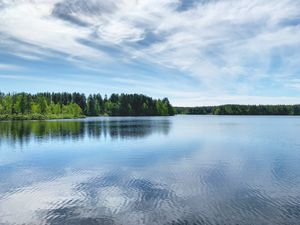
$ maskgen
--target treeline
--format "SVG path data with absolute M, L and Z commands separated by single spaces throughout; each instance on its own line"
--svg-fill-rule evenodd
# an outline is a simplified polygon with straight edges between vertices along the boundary
M 43 93 L 34 94 L 26 93 L 20 93 L 8 94 L 0 93 L 0 119 L 31 119 L 66 118 L 75 118 L 87 116 L 98 116 L 102 115 L 117 116 L 163 116 L 174 115 L 174 110 L 167 98 L 160 100 L 153 99 L 144 95 L 132 94 L 112 94 L 109 98 L 105 95 L 104 99 L 100 94 L 89 95 L 87 98 L 84 94 L 76 93 L 50 93 L 47 92 Z
M 205 115 L 211 114 L 212 115 L 300 115 L 300 105 L 237 105 L 234 104 L 230 105 L 213 106 L 193 107 L 175 107 L 175 110 L 177 114 Z
M 99 93 L 95 95 L 89 95 L 86 101 L 87 105 L 82 107 L 85 108 L 86 115 L 91 116 L 103 115 L 118 116 L 163 116 L 174 115 L 174 110 L 172 106 L 167 98 L 157 100 L 147 96 L 139 94 L 112 94 L 108 99 L 106 95 L 103 99 Z

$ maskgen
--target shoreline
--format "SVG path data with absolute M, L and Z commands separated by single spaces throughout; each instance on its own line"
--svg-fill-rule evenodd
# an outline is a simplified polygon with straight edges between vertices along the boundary
M 36 115 L 32 116 L 28 115 L 8 116 L 3 117 L 3 115 L 0 115 L 0 122 L 21 121 L 42 121 L 57 120 L 78 119 L 92 118 L 99 117 L 140 117 L 138 118 L 145 117 L 168 117 L 170 116 L 159 116 L 155 115 L 151 116 L 152 115 L 126 116 L 113 116 L 109 115 L 89 116 L 84 116 L 86 115 L 80 116 L 72 116 L 66 115 L 52 116 Z M 243 116 L 258 117 L 256 116 L 263 117 L 271 116 L 278 117 L 299 117 L 300 115 L 285 115 L 287 114 L 277 115 L 272 114 L 266 115 L 253 115 L 241 114 L 239 115 L 235 114 L 231 115 L 227 115 L 203 114 L 176 114 L 171 116 L 169 117 L 175 116 L 217 116 L 215 117 L 222 116 L 233 116 L 238 117 Z
M 0 121 L 23 121 L 32 120 L 41 121 L 48 120 L 65 119 L 75 119 L 86 118 L 86 116 L 82 115 L 83 116 L 65 115 L 45 115 L 39 114 L 27 115 L 23 115 L 19 114 L 21 115 L 0 115 Z
M 9 121 L 38 121 L 57 120 L 76 119 L 92 118 L 99 117 L 145 117 L 165 117 L 172 116 L 181 115 L 183 114 L 167 115 L 135 115 L 130 116 L 114 115 L 107 115 L 107 114 L 96 116 L 84 116 L 86 115 L 79 116 L 63 115 L 53 116 L 55 115 L 47 116 L 39 114 L 37 115 L 0 115 L 0 122 Z

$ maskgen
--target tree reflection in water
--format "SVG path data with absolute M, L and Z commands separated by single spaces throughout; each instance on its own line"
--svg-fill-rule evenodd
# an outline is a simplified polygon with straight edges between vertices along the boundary
M 0 145 L 3 139 L 10 144 L 22 146 L 33 139 L 36 141 L 55 140 L 57 141 L 72 140 L 76 141 L 81 140 L 86 137 L 95 139 L 106 138 L 118 139 L 143 138 L 155 133 L 159 133 L 167 135 L 169 133 L 171 122 L 168 118 L 157 118 L 153 119 L 149 118 L 138 119 L 122 118 L 106 118 L 102 119 L 94 118 L 96 119 L 80 120 L 42 121 L 9 121 L 0 123 Z

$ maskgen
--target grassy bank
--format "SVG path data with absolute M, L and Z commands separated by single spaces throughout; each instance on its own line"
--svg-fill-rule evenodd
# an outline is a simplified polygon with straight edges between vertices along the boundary
M 3 114 L 5 115 L 0 115 L 0 121 L 7 120 L 40 120 L 57 119 L 70 119 L 79 118 L 83 118 L 86 116 L 80 115 L 81 116 L 76 116 L 69 114 L 50 114 L 46 115 L 38 114 L 31 114 L 27 115 L 23 114 L 14 114 L 8 115 L 10 114 Z

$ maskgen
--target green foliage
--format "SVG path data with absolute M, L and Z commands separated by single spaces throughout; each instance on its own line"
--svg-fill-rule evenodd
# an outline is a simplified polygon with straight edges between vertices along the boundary
M 25 93 L 9 94 L 6 95 L 0 92 L 0 120 L 40 120 L 47 119 L 68 118 L 72 118 L 83 117 L 83 113 L 81 108 L 76 103 L 70 102 L 65 105 L 61 103 L 66 100 L 63 98 L 59 98 L 60 100 L 55 103 L 53 99 L 55 96 L 49 93 L 42 93 L 34 95 L 29 94 Z
M 164 100 L 155 100 L 151 98 L 144 95 L 132 94 L 112 94 L 108 99 L 106 95 L 103 100 L 100 94 L 95 95 L 89 95 L 87 102 L 87 110 L 86 115 L 91 116 L 107 115 L 112 116 L 163 116 L 174 115 L 174 110 L 166 97 Z
M 44 119 L 67 118 L 76 118 L 85 116 L 97 116 L 101 115 L 118 116 L 163 116 L 174 115 L 174 110 L 168 99 L 158 100 L 153 99 L 144 95 L 132 94 L 112 94 L 109 99 L 105 94 L 104 100 L 100 94 L 89 95 L 87 99 L 84 94 L 76 93 L 64 93 L 44 93 L 32 94 L 24 93 L 8 94 L 0 93 L 0 120 L 7 119 L 13 119 L 17 120 L 26 119 Z
M 300 115 L 300 105 L 223 105 L 219 106 L 215 106 L 193 107 L 176 107 L 175 109 L 177 114 L 193 114 L 204 115 L 208 114 L 217 115 Z

